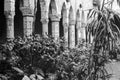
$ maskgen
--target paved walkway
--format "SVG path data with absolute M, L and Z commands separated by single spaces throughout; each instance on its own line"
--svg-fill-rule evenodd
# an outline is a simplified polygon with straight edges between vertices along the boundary
M 113 74 L 111 78 L 109 79 L 112 80 L 120 80 L 120 62 L 114 62 L 110 63 L 106 65 L 106 70 L 107 68 L 108 73 Z

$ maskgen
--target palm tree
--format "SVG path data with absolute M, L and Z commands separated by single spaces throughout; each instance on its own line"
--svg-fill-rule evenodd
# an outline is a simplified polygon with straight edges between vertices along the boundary
M 107 2 L 104 0 L 101 1 L 103 2 L 100 2 L 97 0 L 97 6 L 95 3 L 95 7 L 89 11 L 87 18 L 88 18 L 88 22 L 86 27 L 87 27 L 88 34 L 91 35 L 88 37 L 93 36 L 93 50 L 91 51 L 92 57 L 89 58 L 91 58 L 89 64 L 92 64 L 91 66 L 89 65 L 89 73 L 87 73 L 91 76 L 89 76 L 90 79 L 88 80 L 98 80 L 98 76 L 100 77 L 99 73 L 100 74 L 101 74 L 103 78 L 102 80 L 109 80 L 106 77 L 109 75 L 105 69 L 103 69 L 105 65 L 104 65 L 106 61 L 107 60 L 108 60 L 110 55 L 109 54 L 110 50 L 114 50 L 112 49 L 116 47 L 116 46 L 118 47 L 116 43 L 119 41 L 120 37 L 120 28 L 119 24 L 120 22 L 120 18 L 118 13 L 112 10 L 112 8 L 113 0 L 109 1 L 107 0 Z M 94 69 L 94 73 L 96 74 L 91 75 L 92 69 L 91 67 L 95 68 Z M 118 5 L 120 1 L 118 0 Z M 103 75 L 106 74 L 108 75 Z M 112 43 L 112 47 L 111 45 Z M 101 3 L 103 4 L 100 4 Z
M 110 2 L 105 2 L 105 0 L 103 0 L 102 4 L 97 6 L 96 7 L 98 8 L 94 8 L 90 10 L 88 16 L 88 20 L 90 20 L 90 21 L 87 26 L 88 28 L 89 35 L 90 33 L 93 37 L 94 36 L 93 42 L 94 44 L 95 49 L 99 49 L 96 51 L 100 51 L 101 49 L 105 51 L 109 51 L 110 50 L 110 46 L 114 41 L 113 47 L 114 47 L 117 45 L 114 43 L 118 42 L 118 41 L 120 37 L 120 25 L 119 27 L 120 19 L 119 14 L 111 9 L 110 7 L 106 7 L 106 5 L 107 5 L 111 6 L 113 2 L 113 0 L 110 1 L 112 2 L 108 1 Z M 120 4 L 120 0 L 117 0 L 118 4 Z

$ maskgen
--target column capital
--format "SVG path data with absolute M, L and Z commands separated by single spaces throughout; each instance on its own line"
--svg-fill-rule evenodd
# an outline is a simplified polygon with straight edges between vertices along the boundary
M 4 11 L 15 11 L 15 0 L 4 0 Z
M 44 19 L 48 19 L 48 11 L 41 11 L 41 18 Z
M 76 20 L 76 22 L 83 22 L 80 20 Z
M 64 28 L 65 27 L 68 27 L 70 25 L 67 23 L 63 23 Z
M 67 20 L 63 20 L 62 24 L 64 25 L 62 26 L 69 26 L 69 22 Z
M 40 4 L 41 9 L 41 13 L 42 11 L 46 12 L 49 10 L 47 10 L 47 6 L 46 6 L 42 4 L 41 6 Z
M 85 28 L 86 26 L 85 22 L 84 24 L 83 22 L 81 28 Z
M 21 7 L 20 9 L 23 15 L 24 16 L 28 16 L 33 17 L 34 15 L 34 10 L 29 7 L 25 6 L 27 7 Z
M 50 14 L 50 17 L 51 21 L 55 21 L 59 22 L 61 17 L 59 14 Z
M 42 18 L 41 21 L 44 25 L 45 24 L 49 22 L 48 18 Z
M 71 25 L 75 25 L 75 20 L 70 20 L 69 23 Z
M 44 0 L 40 0 L 40 6 L 41 8 L 45 8 L 46 6 L 46 1 Z
M 76 22 L 81 22 L 81 20 L 76 20 Z

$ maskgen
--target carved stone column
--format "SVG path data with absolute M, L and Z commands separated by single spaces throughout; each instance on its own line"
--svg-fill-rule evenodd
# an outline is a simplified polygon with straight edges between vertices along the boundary
M 64 2 L 62 9 L 62 21 L 64 33 L 65 45 L 65 47 L 68 47 L 68 32 L 69 20 L 69 14 L 68 16 L 69 9 Z
M 11 39 L 9 40 L 14 39 L 14 22 L 15 8 L 15 0 L 5 0 L 4 9 L 4 13 L 6 17 L 6 22 L 7 20 L 6 24 L 7 22 L 7 37 L 6 35 L 7 40 Z
M 91 39 L 90 43 L 94 42 L 93 41 L 93 36 L 91 34 L 91 38 L 89 39 Z
M 65 45 L 67 48 L 68 46 L 68 27 L 69 25 L 67 21 L 67 17 L 66 20 L 64 17 L 63 19 L 63 23 L 64 33 Z
M 81 22 L 81 36 L 82 34 L 81 38 L 85 40 L 86 40 L 86 30 L 85 25 L 86 27 L 85 22 L 85 17 L 84 12 L 81 8 L 81 15 L 82 13 Z
M 69 48 L 74 48 L 75 46 L 75 20 L 71 20 L 69 23 Z
M 23 15 L 23 19 L 24 33 L 24 37 L 28 37 L 28 36 L 32 35 L 33 31 L 33 20 L 34 14 L 34 10 L 29 7 L 23 7 L 19 8 L 21 9 Z
M 81 16 L 79 15 L 81 15 L 79 10 L 78 9 L 76 16 L 76 26 L 77 38 L 77 44 L 78 46 L 81 36 L 81 30 L 80 32 L 81 26 L 81 18 L 80 20 Z
M 56 14 L 51 14 L 50 16 L 51 20 L 52 24 L 51 22 L 52 26 L 52 36 L 56 39 L 60 38 L 59 37 L 59 27 L 60 15 Z
M 45 0 L 40 0 L 41 13 L 41 17 L 42 27 L 42 34 L 45 38 L 46 35 L 48 35 L 48 22 L 49 22 L 48 18 L 48 14 L 49 10 L 48 12 L 49 6 L 48 8 L 49 0 L 48 2 Z
M 70 8 L 69 15 L 69 33 L 68 31 L 69 35 L 68 33 L 69 37 L 69 48 L 74 48 L 75 46 L 75 21 L 73 11 L 72 5 Z
M 86 40 L 86 31 L 85 24 L 83 22 L 81 29 L 81 36 L 82 34 L 81 38 L 85 40 Z
M 48 18 L 46 19 L 41 19 L 42 25 L 42 34 L 45 38 L 48 34 L 48 22 L 49 22 Z

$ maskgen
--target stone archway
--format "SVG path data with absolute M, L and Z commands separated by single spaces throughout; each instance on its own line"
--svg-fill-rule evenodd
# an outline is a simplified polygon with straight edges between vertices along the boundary
M 23 19 L 22 12 L 20 10 L 20 0 L 16 0 L 15 3 L 15 10 L 14 23 L 14 33 L 15 37 L 19 36 L 23 37 Z
M 59 36 L 60 38 L 64 37 L 64 30 L 62 22 L 63 24 L 63 18 L 60 19 L 59 28 Z
M 57 14 L 57 8 L 56 1 L 55 0 L 51 0 L 49 8 L 50 9 L 49 12 L 50 15 L 54 14 Z M 51 17 L 52 16 L 50 16 L 50 17 Z
M 42 24 L 40 20 L 41 20 L 41 11 L 40 4 L 40 0 L 38 0 L 37 3 L 37 11 L 35 17 L 35 23 L 34 32 L 35 34 L 39 34 L 42 35 Z
M 48 29 L 48 35 L 51 36 L 52 36 L 52 26 L 51 22 L 52 22 L 50 18 L 49 17 Z

